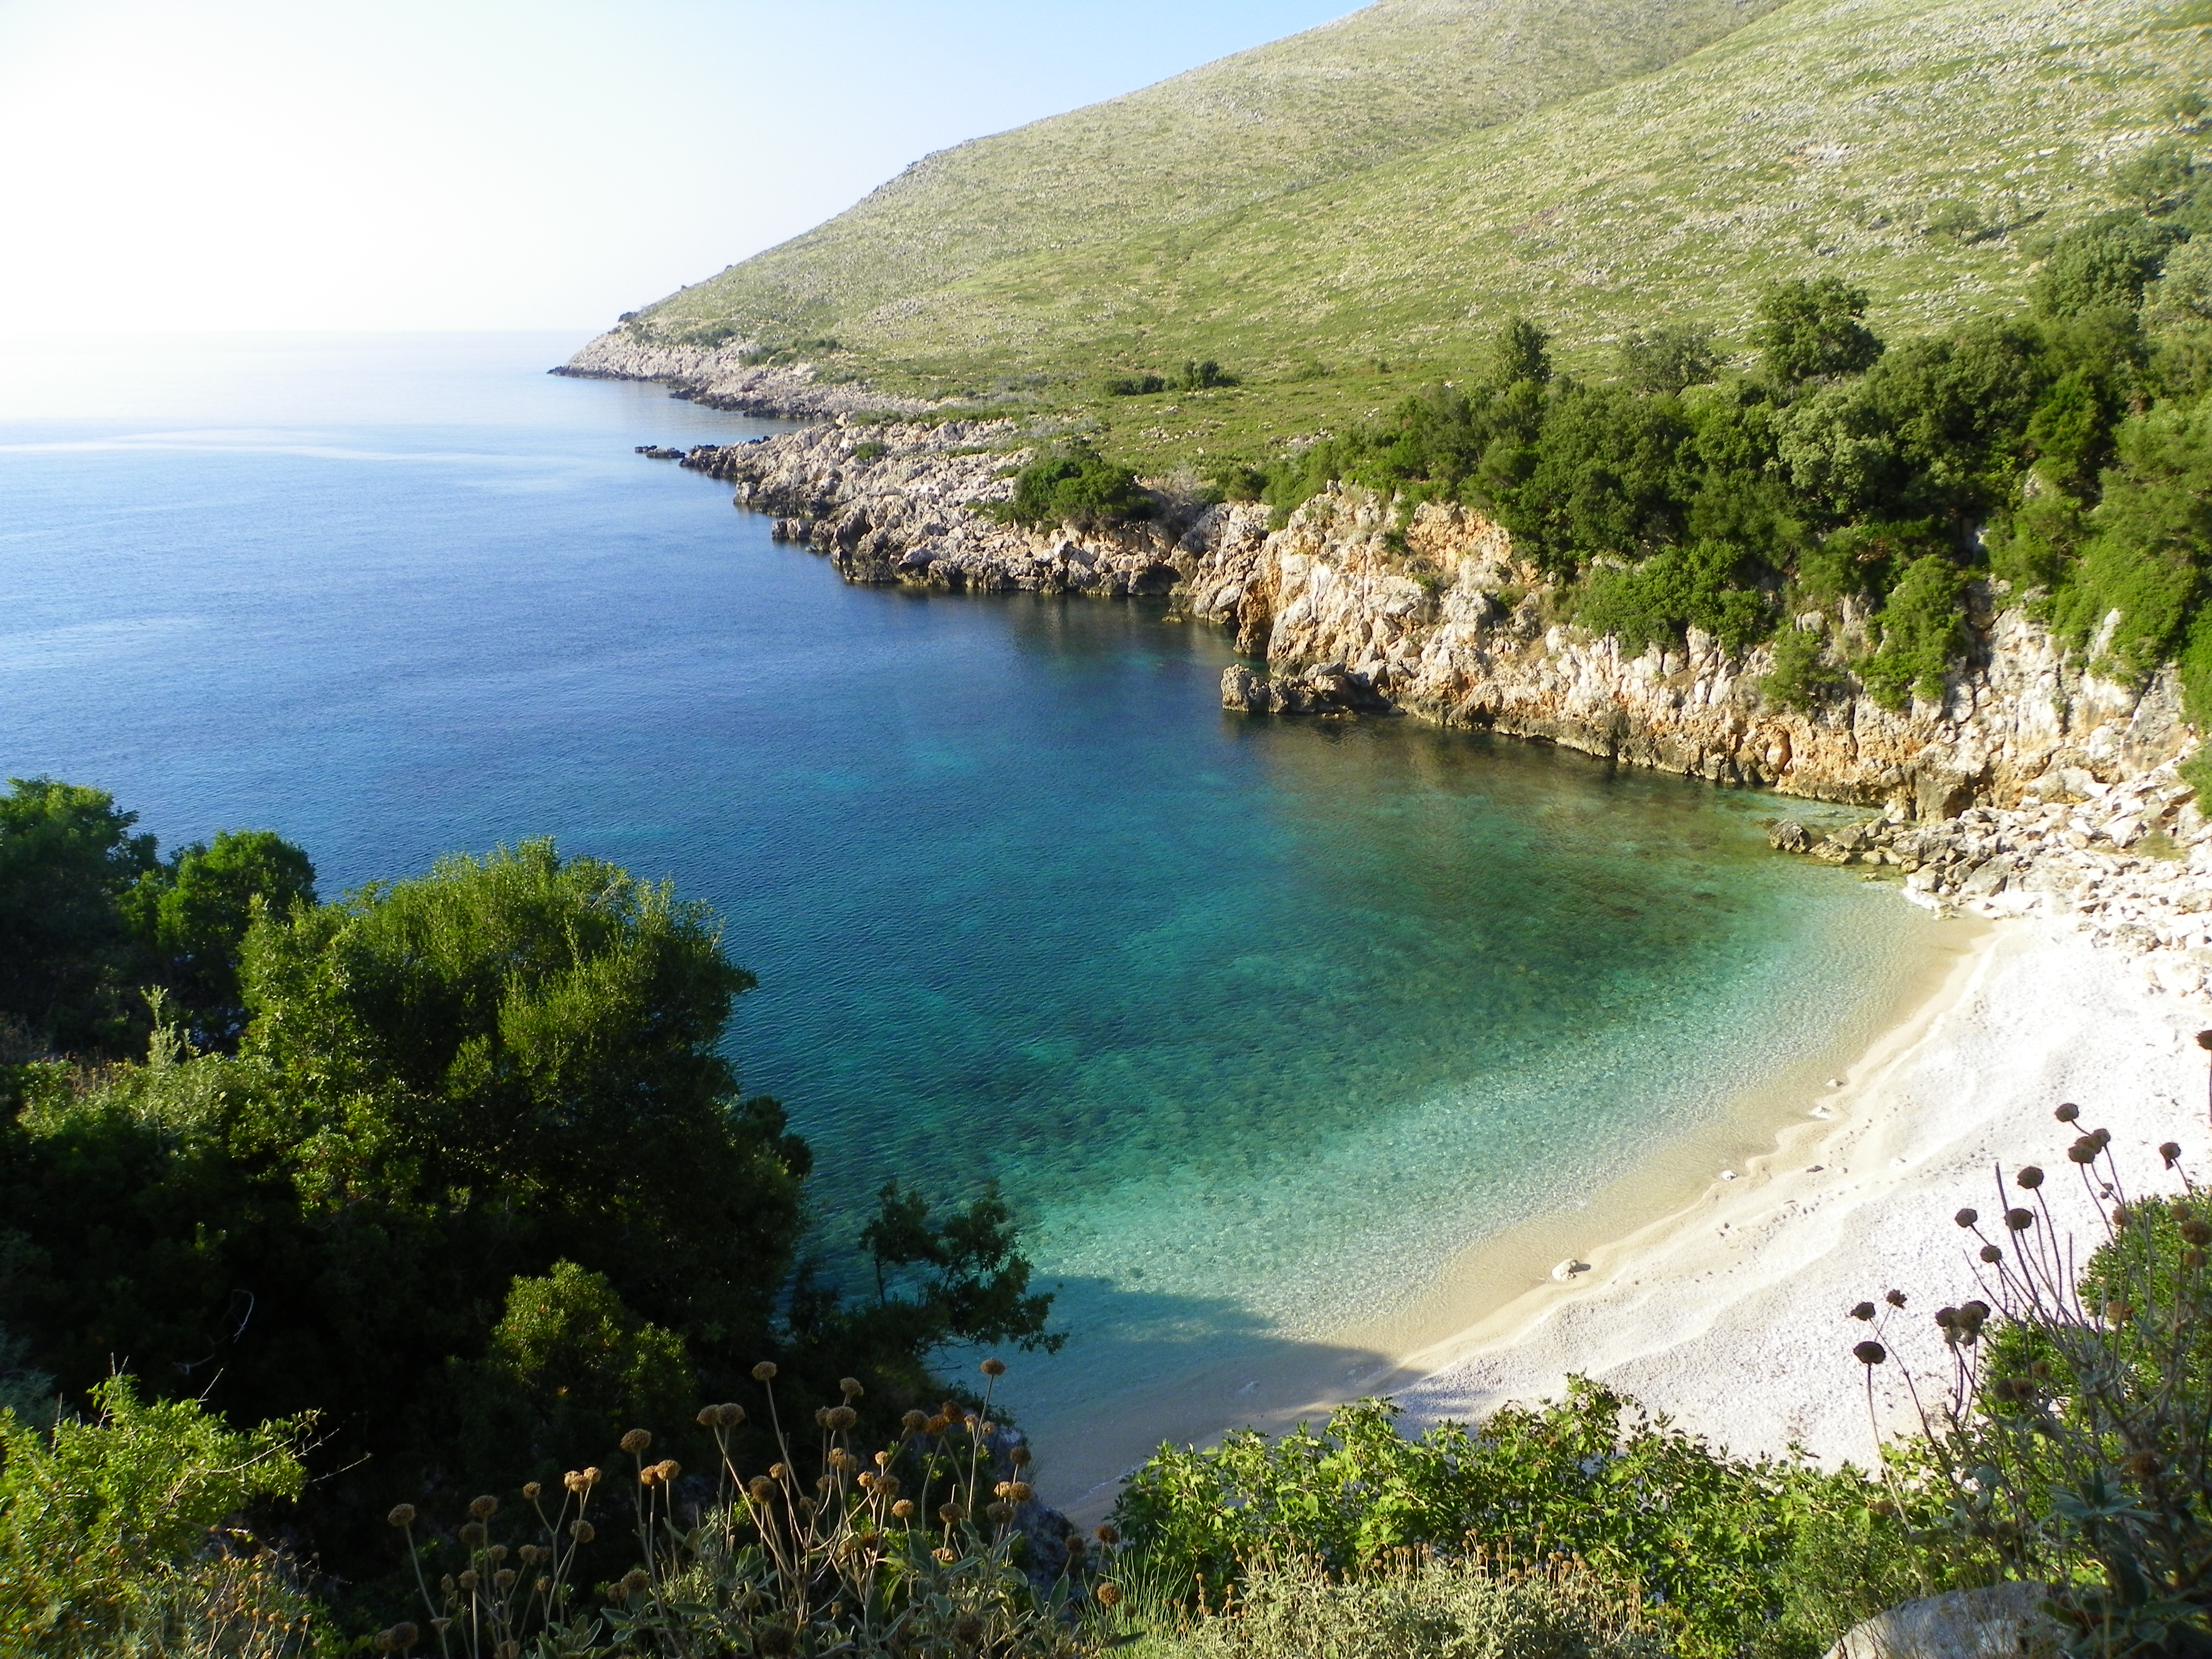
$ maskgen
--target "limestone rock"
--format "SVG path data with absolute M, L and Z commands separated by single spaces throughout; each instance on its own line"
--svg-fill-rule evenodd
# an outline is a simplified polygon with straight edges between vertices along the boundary
M 2057 1628 L 2039 1609 L 2050 1591 L 2043 1585 L 2013 1583 L 1986 1588 L 1950 1591 L 1907 1602 L 1854 1626 L 1828 1652 L 1825 1659 L 2056 1659 L 2060 1651 Z

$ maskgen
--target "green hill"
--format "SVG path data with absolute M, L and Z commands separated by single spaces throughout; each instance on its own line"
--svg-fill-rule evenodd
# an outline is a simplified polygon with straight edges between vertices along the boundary
M 1839 273 L 1872 290 L 1876 328 L 1902 337 L 2017 301 L 2045 239 L 2107 208 L 2106 164 L 2173 131 L 2163 108 L 2212 70 L 2207 0 L 1795 0 L 1783 6 L 1614 6 L 1567 0 L 1474 12 L 1397 2 L 1115 101 L 935 156 L 831 223 L 644 311 L 627 328 L 638 339 L 838 340 L 829 372 L 932 396 L 1089 403 L 1110 428 L 1112 448 L 1146 465 L 1365 416 L 1414 384 L 1469 367 L 1496 318 L 1523 310 L 1558 332 L 1565 362 L 1597 361 L 1621 330 L 1665 317 L 1707 322 L 1740 343 L 1755 292 L 1778 277 Z M 1171 403 L 1099 397 L 1104 375 L 1173 369 L 1189 358 L 1217 358 L 1244 384 Z

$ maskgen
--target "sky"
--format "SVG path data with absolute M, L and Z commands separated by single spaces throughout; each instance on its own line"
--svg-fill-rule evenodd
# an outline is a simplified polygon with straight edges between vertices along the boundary
M 340 0 L 0 1 L 0 334 L 256 330 L 601 329 L 630 309 L 821 222 L 928 151 L 1118 94 L 1346 13 L 1354 0 Z

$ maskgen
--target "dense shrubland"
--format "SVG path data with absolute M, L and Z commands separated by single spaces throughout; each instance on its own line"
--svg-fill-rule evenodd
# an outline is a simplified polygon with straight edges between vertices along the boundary
M 1685 325 L 1629 334 L 1612 379 L 1554 374 L 1548 336 L 1523 320 L 1502 331 L 1482 374 L 1408 398 L 1387 418 L 1252 463 L 1216 465 L 1219 486 L 1286 513 L 1334 480 L 1368 486 L 1411 507 L 1428 500 L 1465 501 L 1494 515 L 1567 591 L 1577 621 L 1637 650 L 1700 628 L 1733 650 L 1802 629 L 1819 641 L 1788 640 L 1769 690 L 1802 707 L 1849 673 L 1887 707 L 1937 696 L 1967 648 L 1963 596 L 1977 579 L 2034 608 L 2107 675 L 2138 679 L 2179 654 L 2195 714 L 2212 714 L 2212 630 L 2198 634 L 2212 504 L 2212 183 L 2181 147 L 2139 155 L 2117 179 L 2138 204 L 2053 240 L 2034 283 L 2031 313 L 1886 346 L 1865 324 L 1866 295 L 1836 277 L 1778 285 L 1760 301 L 1753 370 L 1724 372 L 1707 332 Z
M 230 836 L 163 864 L 106 794 L 41 781 L 18 783 L 0 808 L 0 959 L 15 966 L 11 1063 L 0 1075 L 0 1385 L 26 1424 L 82 1401 L 120 1365 L 157 1398 L 197 1400 L 234 1423 L 314 1421 L 308 1484 L 282 1506 L 283 1522 L 341 1582 L 389 1575 L 379 1517 L 393 1501 L 437 1502 L 504 1480 L 557 1479 L 641 1419 L 684 1425 L 770 1355 L 808 1389 L 858 1372 L 872 1382 L 866 1426 L 881 1432 L 939 1384 L 929 1358 L 948 1342 L 1054 1343 L 1004 1201 L 991 1191 L 948 1212 L 893 1185 L 860 1245 L 877 1270 L 860 1296 L 846 1295 L 813 1266 L 803 1197 L 812 1155 L 773 1098 L 744 1096 L 720 1046 L 733 1001 L 754 982 L 725 956 L 715 918 L 667 890 L 537 842 L 315 903 L 304 858 L 271 836 Z M 131 1020 L 124 988 L 143 970 L 158 988 Z

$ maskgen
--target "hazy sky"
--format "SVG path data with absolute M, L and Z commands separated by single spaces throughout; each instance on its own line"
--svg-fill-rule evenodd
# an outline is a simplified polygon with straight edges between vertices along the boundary
M 1111 6 L 1042 0 L 532 0 L 109 3 L 98 0 L 0 1 L 0 332 L 225 329 L 601 328 L 625 310 L 818 222 L 928 150 L 1121 92 L 1352 9 L 1353 0 L 1117 0 Z

